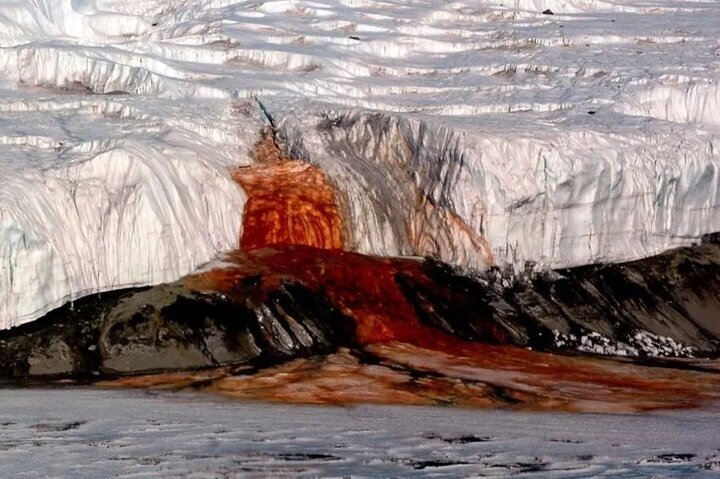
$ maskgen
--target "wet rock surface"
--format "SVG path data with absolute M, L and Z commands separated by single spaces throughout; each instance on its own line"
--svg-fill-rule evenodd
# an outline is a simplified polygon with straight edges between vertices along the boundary
M 248 286 L 248 300 L 244 303 L 232 302 L 218 294 L 205 294 L 190 290 L 178 283 L 154 287 L 92 296 L 59 309 L 39 321 L 0 334 L 0 376 L 7 378 L 21 378 L 47 376 L 79 376 L 94 377 L 172 369 L 194 369 L 229 364 L 262 365 L 328 351 L 350 336 L 339 330 L 350 323 L 337 318 L 341 315 L 321 297 L 316 296 L 298 284 L 283 284 L 263 302 L 252 302 L 252 285 Z
M 383 259 L 306 248 L 270 253 L 263 251 L 236 263 L 219 282 L 183 282 L 91 296 L 62 307 L 38 321 L 0 333 L 0 377 L 13 379 L 55 377 L 93 378 L 173 370 L 189 370 L 227 366 L 257 368 L 298 358 L 333 352 L 344 346 L 358 351 L 372 343 L 403 341 L 433 350 L 451 350 L 455 340 L 478 343 L 524 346 L 543 351 L 565 350 L 616 355 L 717 357 L 720 334 L 720 244 L 705 244 L 626 264 L 581 267 L 524 277 L 509 277 L 493 270 L 481 277 L 469 277 L 435 260 Z M 377 311 L 388 311 L 385 319 Z
M 430 291 L 400 273 L 398 279 L 408 294 L 417 298 L 418 316 L 426 322 L 454 334 L 473 340 L 488 340 L 482 329 L 487 329 L 488 317 L 507 343 L 542 349 L 577 349 L 584 352 L 641 356 L 717 356 L 720 348 L 720 246 L 716 244 L 677 249 L 651 258 L 623 264 L 597 265 L 542 273 L 527 277 L 508 278 L 497 271 L 488 273 L 484 278 L 466 278 L 441 263 L 426 262 L 427 273 L 438 284 L 446 284 L 445 289 Z

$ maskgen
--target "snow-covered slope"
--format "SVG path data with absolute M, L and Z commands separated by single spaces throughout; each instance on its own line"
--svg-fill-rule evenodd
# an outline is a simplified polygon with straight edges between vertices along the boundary
M 0 329 L 25 322 L 70 299 L 93 291 L 172 280 L 237 244 L 245 195 L 230 178 L 229 169 L 252 161 L 247 153 L 264 122 L 254 98 L 261 100 L 294 155 L 322 167 L 337 190 L 350 249 L 377 254 L 434 254 L 449 262 L 475 267 L 533 262 L 553 267 L 642 257 L 720 229 L 719 155 L 720 107 L 720 6 L 715 2 L 668 0 L 518 0 L 514 1 L 288 0 L 260 1 L 205 0 L 16 0 L 0 2 Z

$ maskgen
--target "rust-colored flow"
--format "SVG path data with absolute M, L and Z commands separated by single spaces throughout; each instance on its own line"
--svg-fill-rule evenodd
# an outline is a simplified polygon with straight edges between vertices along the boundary
M 462 341 L 437 329 L 429 327 L 420 322 L 413 306 L 408 300 L 395 278 L 397 274 L 402 273 L 429 288 L 441 289 L 423 271 L 423 262 L 415 259 L 374 257 L 340 250 L 325 250 L 297 245 L 287 247 L 258 249 L 248 252 L 232 252 L 226 259 L 236 266 L 203 273 L 186 279 L 186 285 L 196 289 L 218 291 L 231 296 L 236 293 L 238 301 L 244 301 L 246 292 L 237 290 L 236 285 L 241 283 L 244 277 L 261 275 L 264 290 L 269 293 L 275 290 L 283 280 L 300 283 L 317 292 L 321 292 L 346 315 L 353 318 L 356 334 L 354 341 L 362 345 L 400 341 L 432 349 L 455 351 Z M 503 333 L 488 321 L 483 336 L 497 342 L 504 342 Z
M 346 316 L 355 335 L 344 342 L 356 349 L 342 349 L 329 356 L 299 359 L 249 375 L 234 373 L 231 367 L 202 372 L 173 373 L 122 379 L 108 385 L 138 387 L 196 387 L 234 397 L 289 402 L 336 404 L 359 402 L 415 404 L 447 404 L 482 407 L 494 406 L 583 411 L 629 411 L 692 406 L 720 398 L 720 386 L 714 373 L 683 371 L 680 362 L 677 368 L 654 368 L 619 360 L 554 355 L 506 345 L 503 331 L 490 321 L 475 316 L 468 298 L 432 278 L 420 260 L 372 257 L 343 251 L 343 225 L 331 186 L 319 168 L 284 156 L 269 129 L 255 148 L 257 164 L 234 171 L 232 176 L 248 194 L 240 251 L 229 254 L 225 267 L 185 278 L 185 284 L 191 289 L 220 293 L 242 304 L 263 302 L 285 281 L 299 283 L 324 297 Z M 476 334 L 494 344 L 467 341 L 422 321 L 417 310 L 431 311 L 441 303 L 451 304 L 472 323 Z M 418 241 L 424 241 L 422 224 L 416 228 Z M 408 283 L 420 294 L 408 294 Z M 488 249 L 484 243 L 475 243 L 478 250 Z
M 282 245 L 303 245 L 326 249 L 338 249 L 343 247 L 342 231 L 343 226 L 340 214 L 336 205 L 334 192 L 323 172 L 318 168 L 305 162 L 288 158 L 276 144 L 272 130 L 267 129 L 254 151 L 254 156 L 258 163 L 250 166 L 237 169 L 232 174 L 233 179 L 240 184 L 248 196 L 243 223 L 243 231 L 240 247 L 244 252 L 263 247 Z
M 720 397 L 720 387 L 714 386 L 714 375 L 684 371 L 665 368 L 653 368 L 617 360 L 555 355 L 502 344 L 504 335 L 492 324 L 487 324 L 483 336 L 501 344 L 485 344 L 464 340 L 420 321 L 414 306 L 398 284 L 398 275 L 411 278 L 425 290 L 445 294 L 446 286 L 434 283 L 418 260 L 380 258 L 334 250 L 330 251 L 298 246 L 233 253 L 228 259 L 234 265 L 188 278 L 185 284 L 194 289 L 217 291 L 241 301 L 247 300 L 247 292 L 238 287 L 247 276 L 258 277 L 264 294 L 269 294 L 284 281 L 298 282 L 326 297 L 351 320 L 355 336 L 351 341 L 386 366 L 361 365 L 345 354 L 315 361 L 300 360 L 250 377 L 221 374 L 207 389 L 236 397 L 317 403 L 377 402 L 419 404 L 449 403 L 467 406 L 509 406 L 536 409 L 625 412 L 660 408 L 689 407 Z M 174 379 L 147 378 L 152 383 L 173 385 Z M 143 384 L 143 379 L 125 381 L 125 385 Z

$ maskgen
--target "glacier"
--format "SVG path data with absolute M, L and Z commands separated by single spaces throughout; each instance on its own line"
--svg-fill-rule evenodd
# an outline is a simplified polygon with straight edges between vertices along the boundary
M 720 105 L 720 5 L 714 2 L 675 0 L 521 0 L 507 1 L 295 0 L 245 1 L 223 0 L 8 0 L 0 2 L 0 330 L 31 321 L 52 309 L 87 294 L 175 280 L 239 245 L 246 194 L 232 178 L 231 169 L 254 163 L 251 152 L 264 125 L 270 120 L 289 155 L 320 167 L 334 188 L 343 216 L 347 249 L 374 255 L 429 255 L 472 270 L 490 267 L 553 268 L 635 259 L 698 241 L 704 234 L 720 230 L 719 153 Z

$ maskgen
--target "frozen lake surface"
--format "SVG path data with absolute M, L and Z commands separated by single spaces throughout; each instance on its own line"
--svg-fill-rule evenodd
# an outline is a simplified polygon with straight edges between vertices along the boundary
M 695 411 L 634 415 L 596 415 L 529 413 L 440 408 L 359 406 L 349 408 L 288 406 L 224 401 L 205 395 L 74 389 L 60 390 L 0 390 L 0 478 L 72 477 L 77 478 L 118 477 L 446 477 L 676 477 L 680 476 L 717 477 L 720 465 L 720 413 Z

